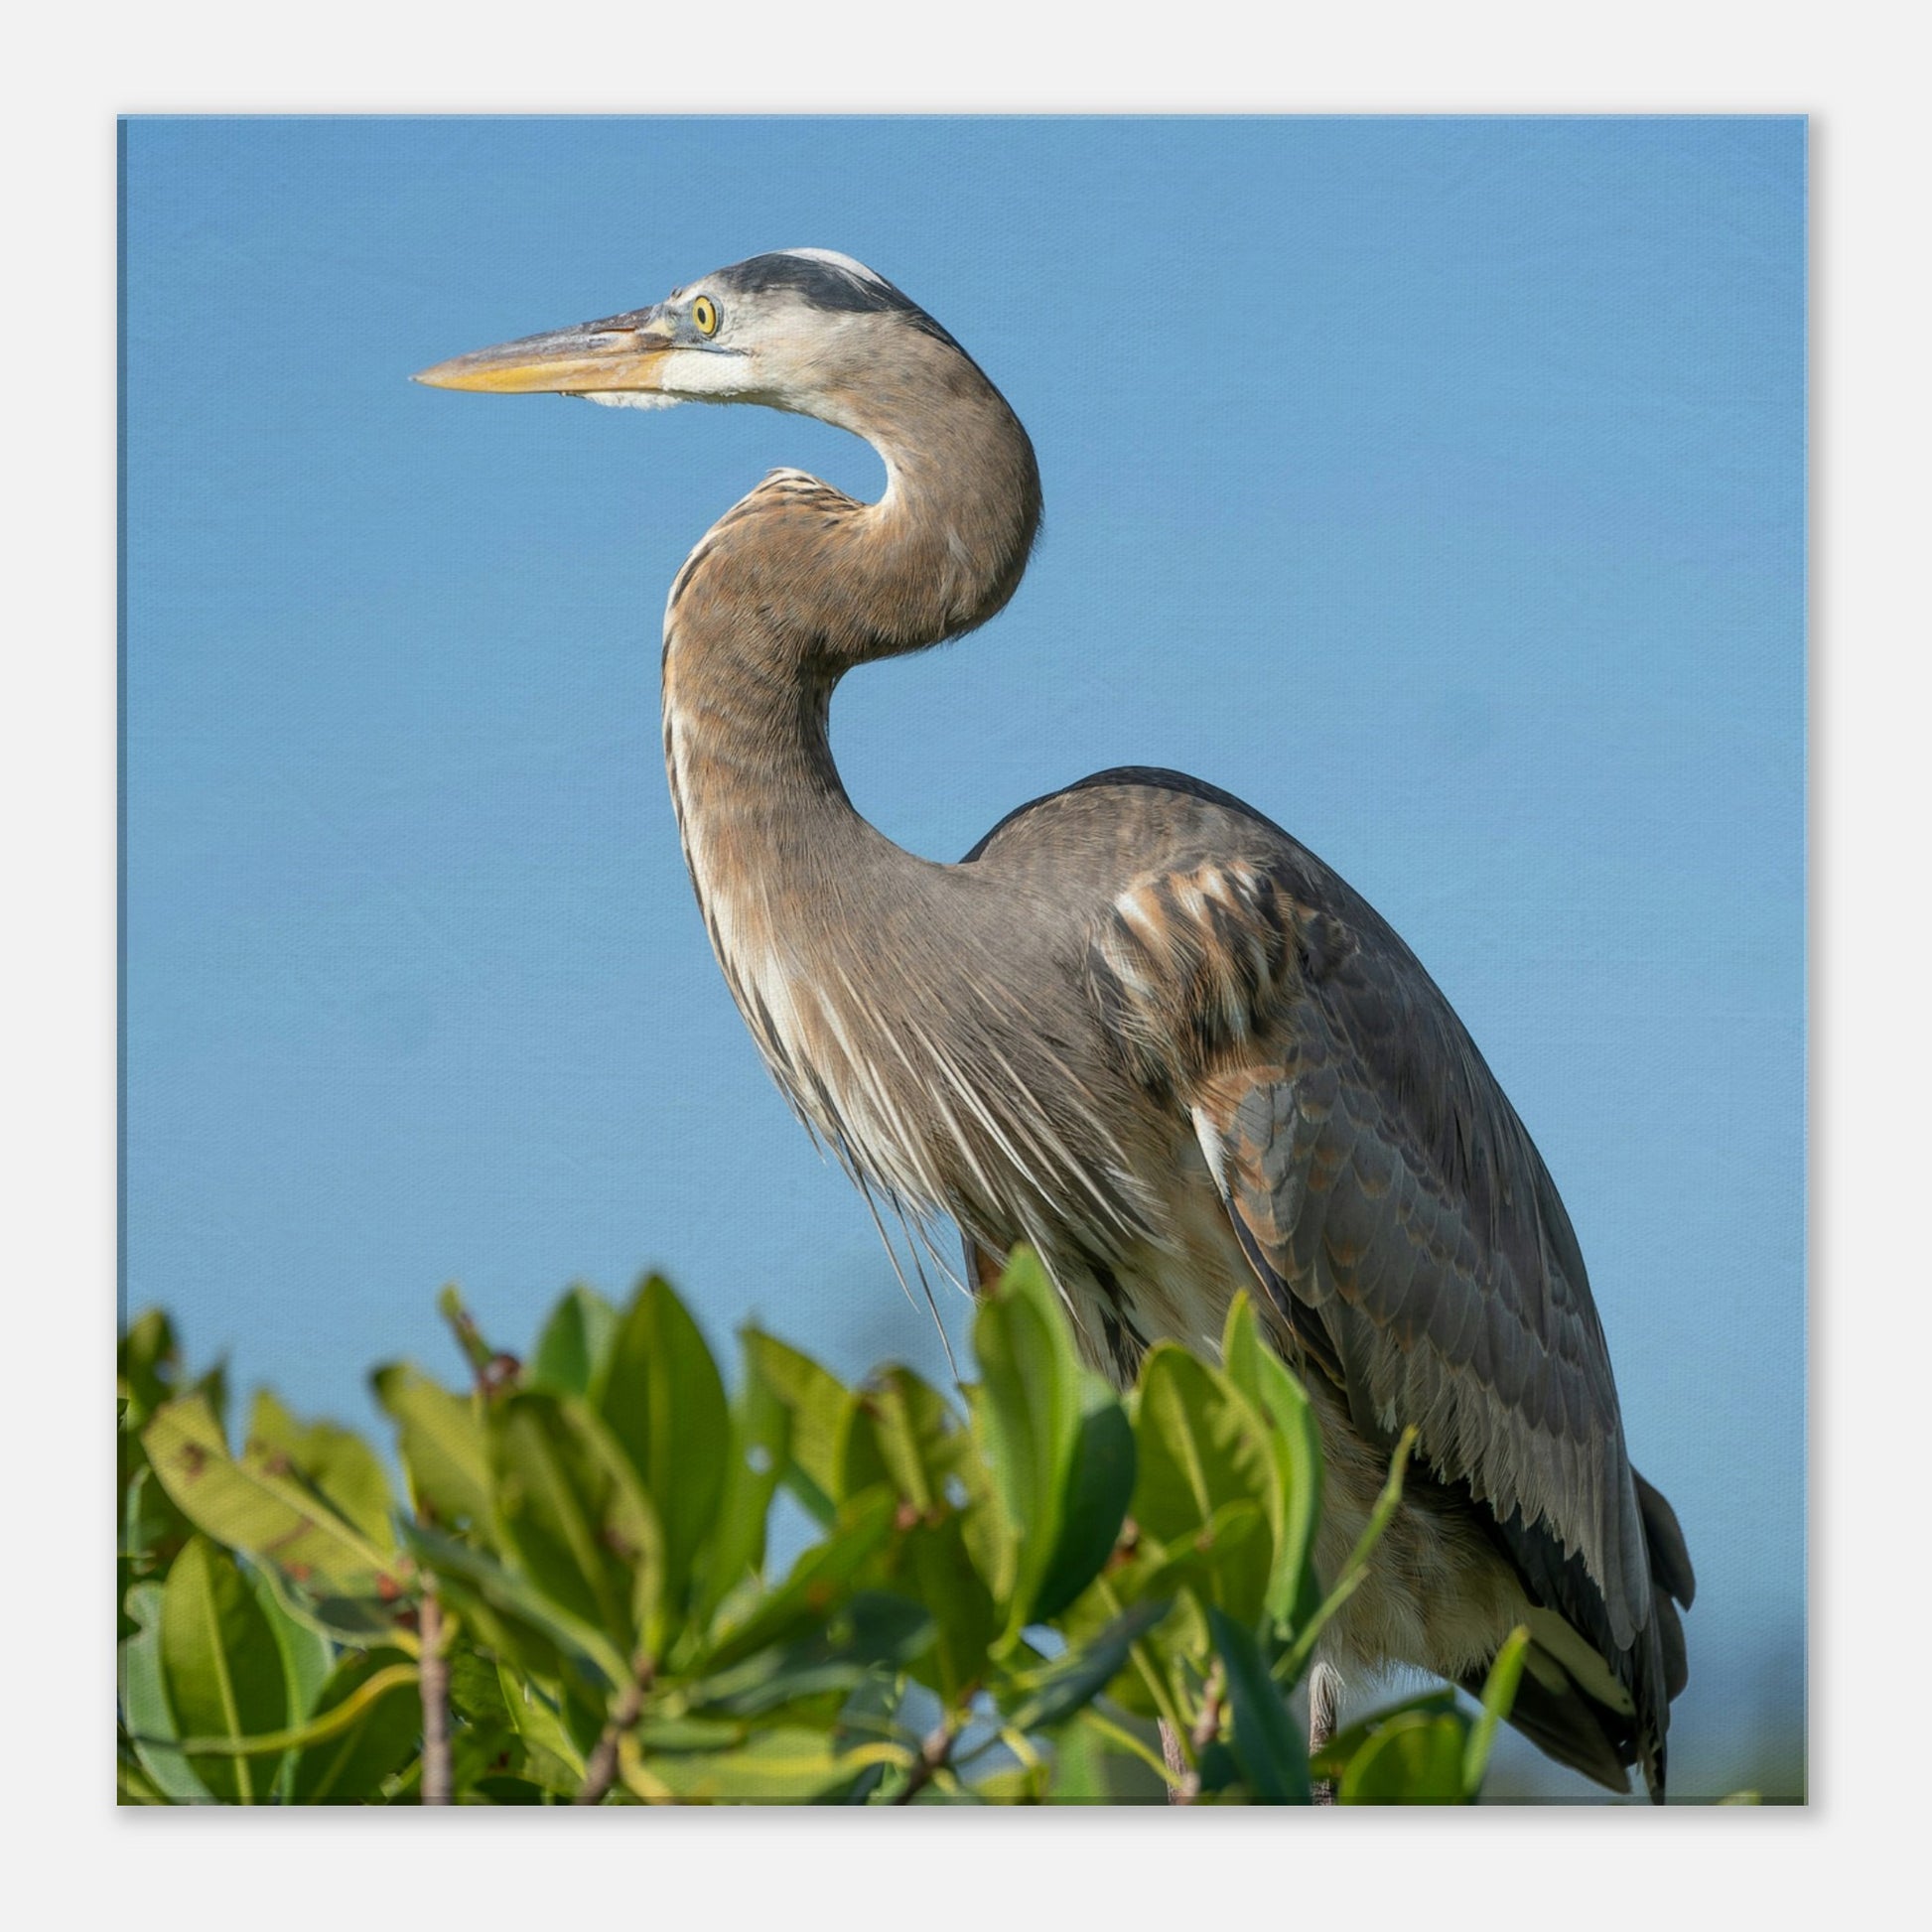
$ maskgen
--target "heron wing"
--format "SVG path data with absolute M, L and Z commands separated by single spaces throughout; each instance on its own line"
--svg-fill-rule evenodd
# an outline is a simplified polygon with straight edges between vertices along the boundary
M 1428 1464 L 1489 1508 L 1542 1601 L 1560 1607 L 1610 1658 L 1630 1650 L 1651 1618 L 1651 1579 L 1609 1359 L 1571 1223 L 1536 1149 L 1449 1004 L 1393 931 L 1344 886 L 1297 850 L 1266 863 L 1209 861 L 1145 877 L 1116 898 L 1096 933 L 1089 966 L 1096 994 L 1139 1072 L 1188 1111 L 1255 1273 L 1311 1359 L 1335 1378 L 1359 1430 L 1379 1441 L 1414 1423 Z
M 1156 1103 L 1191 1121 L 1257 1278 L 1312 1368 L 1333 1378 L 1359 1428 L 1381 1441 L 1414 1422 L 1425 1461 L 1488 1517 L 1533 1599 L 1578 1631 L 1630 1695 L 1601 1720 L 1612 1749 L 1661 1789 L 1669 1700 L 1684 1684 L 1683 1634 L 1671 1596 L 1689 1606 L 1694 1582 L 1670 1505 L 1629 1467 L 1608 1354 L 1571 1221 L 1533 1143 L 1447 1000 L 1395 931 L 1339 877 L 1284 830 L 1234 796 L 1175 771 L 1130 766 L 1099 773 L 1010 813 L 971 853 L 1038 893 L 1062 892 L 1070 875 L 1134 881 L 1084 916 L 1089 988 L 1113 1043 Z M 1586 1732 L 1553 1703 L 1537 1722 L 1545 1746 L 1589 1768 L 1588 1752 L 1550 1740 Z

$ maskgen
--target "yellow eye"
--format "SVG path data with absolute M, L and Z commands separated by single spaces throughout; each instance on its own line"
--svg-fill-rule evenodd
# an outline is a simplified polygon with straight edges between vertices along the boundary
M 692 323 L 700 334 L 708 338 L 716 333 L 719 323 L 719 317 L 715 306 L 709 298 L 701 296 L 693 302 L 691 313 Z

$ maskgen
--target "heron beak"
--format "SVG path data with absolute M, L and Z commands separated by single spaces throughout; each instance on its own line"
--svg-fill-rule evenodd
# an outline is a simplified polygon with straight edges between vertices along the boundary
M 414 375 L 413 380 L 429 386 L 503 394 L 658 391 L 662 389 L 662 370 L 674 347 L 671 322 L 654 308 L 507 343 L 449 359 Z

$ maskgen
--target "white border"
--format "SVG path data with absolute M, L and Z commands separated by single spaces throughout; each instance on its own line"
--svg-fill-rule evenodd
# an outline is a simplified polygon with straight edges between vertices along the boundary
M 169 1927 L 225 1900 L 297 1927 L 398 1915 L 434 1895 L 453 1924 L 470 1908 L 556 1924 L 615 1907 L 664 1925 L 908 1913 L 925 1925 L 1036 1922 L 1124 1903 L 1137 1924 L 1238 1912 L 1290 1916 L 1366 1902 L 1376 1921 L 1558 1917 L 1568 1927 L 1840 1906 L 1846 1874 L 1880 1883 L 1918 1769 L 1884 1732 L 1884 1701 L 1910 1696 L 1916 1647 L 1886 1641 L 1917 1605 L 1919 1451 L 1904 1432 L 1926 1359 L 1919 1173 L 1927 1140 L 1918 901 L 1924 893 L 1925 495 L 1923 75 L 1894 5 L 1847 0 L 1830 9 L 1663 0 L 1566 7 L 1487 0 L 1303 9 L 1264 27 L 1254 6 L 1128 11 L 1044 4 L 773 6 L 695 0 L 596 13 L 350 0 L 300 10 L 178 2 L 163 8 L 37 9 L 10 32 L 17 96 L 8 118 L 11 538 L 0 801 L 9 906 L 5 1143 L 11 1342 L 6 1403 L 8 1750 L 13 1894 L 74 1916 L 126 1912 Z M 107 1801 L 99 1389 L 113 1262 L 113 123 L 117 111 L 1704 111 L 1812 113 L 1815 200 L 1814 1068 L 1814 1805 L 1807 1814 L 1507 1812 L 1302 1824 L 1255 1815 L 908 1815 L 897 1827 L 817 1812 L 616 1818 L 578 1827 L 569 1865 L 475 1819 L 435 1853 L 405 1819 L 359 1815 L 168 1820 L 113 1813 Z M 1300 1829 L 1347 1834 L 1318 1854 L 1277 1836 Z M 1367 1841 L 1401 1829 L 1420 1857 Z

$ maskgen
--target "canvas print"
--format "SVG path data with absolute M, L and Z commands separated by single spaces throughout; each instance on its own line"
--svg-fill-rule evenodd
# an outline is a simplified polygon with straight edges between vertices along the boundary
M 1789 118 L 773 119 L 136 118 L 121 125 L 123 954 L 118 1783 L 123 1804 L 1399 1804 L 1801 1802 L 1805 1794 L 1805 124 Z

